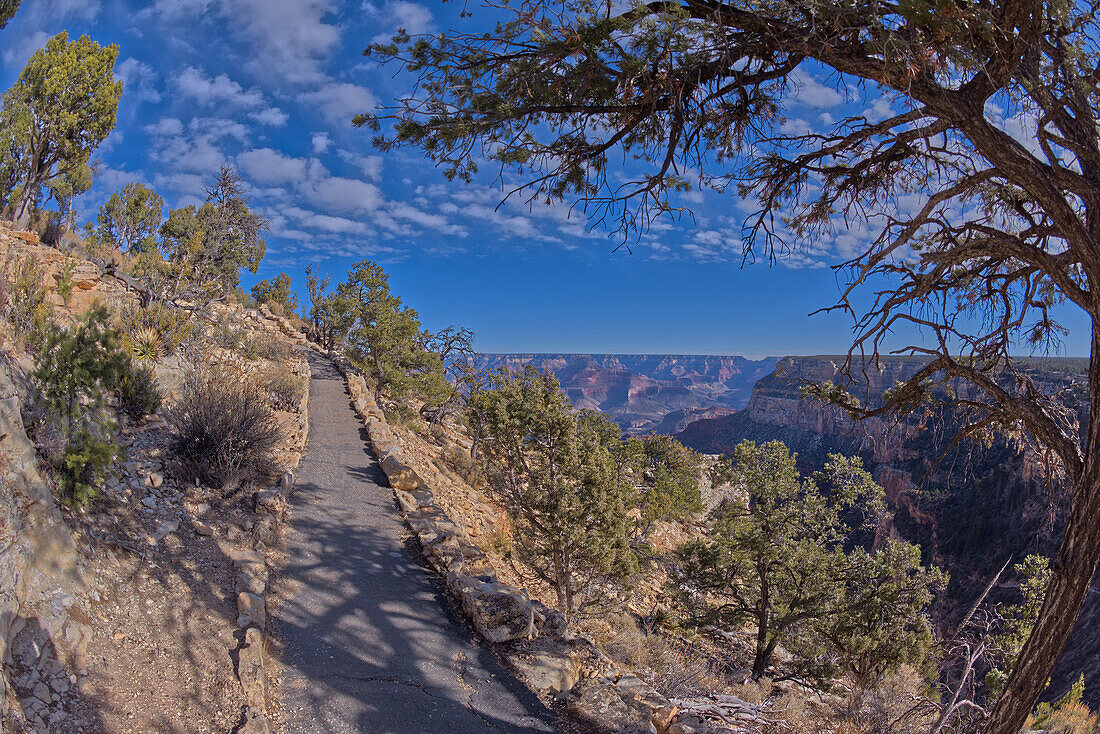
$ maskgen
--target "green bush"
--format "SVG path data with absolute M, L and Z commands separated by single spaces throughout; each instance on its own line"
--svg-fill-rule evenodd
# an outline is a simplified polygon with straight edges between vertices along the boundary
M 57 280 L 57 292 L 67 306 L 71 297 L 74 286 L 73 276 L 75 268 L 75 261 L 71 260 L 67 260 L 60 270 Z
M 123 378 L 129 370 L 129 362 L 119 343 L 117 332 L 109 327 L 107 312 L 100 306 L 85 313 L 71 329 L 65 330 L 54 324 L 47 324 L 36 348 L 36 367 L 33 376 L 39 389 L 39 400 L 47 425 L 55 432 L 61 446 L 52 464 L 58 474 L 64 502 L 79 506 L 95 498 L 94 484 L 113 460 L 117 448 L 110 438 L 115 428 L 104 397 L 117 391 Z
M 59 483 L 66 503 L 78 507 L 82 507 L 94 500 L 98 494 L 96 484 L 106 473 L 112 464 L 118 452 L 117 444 L 105 438 L 95 436 L 88 426 L 83 426 L 63 450 L 61 462 L 64 469 L 59 474 Z
M 133 367 L 124 375 L 119 384 L 118 394 L 120 407 L 131 419 L 138 420 L 156 412 L 161 404 L 162 398 L 153 369 L 145 367 Z
M 175 469 L 181 479 L 227 490 L 234 489 L 243 482 L 273 475 L 275 462 L 274 451 L 284 435 L 265 396 L 239 376 L 200 367 L 190 372 L 184 379 L 179 402 L 168 411 L 167 418 L 174 434 L 170 448 L 175 458 Z

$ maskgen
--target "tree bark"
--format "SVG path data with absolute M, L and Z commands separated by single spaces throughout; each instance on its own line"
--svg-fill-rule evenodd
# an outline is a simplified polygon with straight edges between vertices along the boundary
M 1046 591 L 1043 605 L 1031 634 L 1023 647 L 1001 695 L 983 726 L 983 734 L 1016 734 L 1022 730 L 1027 718 L 1045 687 L 1074 627 L 1100 559 L 1100 429 L 1100 323 L 1094 321 L 1089 375 L 1090 407 L 1084 469 L 1074 487 L 1074 493 L 1066 528 Z
M 1070 516 L 1059 554 L 1054 564 L 1044 603 L 1031 635 L 1025 644 L 1005 686 L 1004 692 L 998 700 L 984 726 L 984 734 L 1018 734 L 1042 692 L 1075 624 L 1100 558 L 1100 489 L 1095 481 L 1087 486 L 1080 486 L 1072 505 Z
M 20 200 L 13 216 L 13 222 L 15 230 L 25 230 L 30 222 L 32 198 L 28 196 L 25 188 L 20 196 Z

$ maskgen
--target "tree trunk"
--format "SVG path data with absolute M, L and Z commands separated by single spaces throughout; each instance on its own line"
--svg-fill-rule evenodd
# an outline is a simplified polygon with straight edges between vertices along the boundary
M 1100 558 L 1100 486 L 1094 481 L 1077 489 L 1061 548 L 1053 567 L 1043 606 L 1032 632 L 1024 646 L 1001 695 L 984 725 L 984 734 L 1018 734 L 1046 685 L 1054 666 L 1065 646 L 1072 631 Z
M 1090 400 L 1088 435 L 1085 445 L 1084 468 L 1076 484 L 1066 528 L 1038 619 L 1015 664 L 1003 692 L 983 726 L 983 734 L 1018 734 L 1046 685 L 1073 629 L 1100 559 L 1100 479 L 1097 468 L 1100 457 L 1100 324 L 1094 323 L 1093 328 L 1089 378 Z
M 770 594 L 768 576 L 768 572 L 762 563 L 758 563 L 758 573 L 760 581 L 760 598 L 757 613 L 758 628 L 753 667 L 753 678 L 760 678 L 766 671 L 773 646 L 768 646 L 768 639 L 770 628 Z
M 25 230 L 28 226 L 30 221 L 33 198 L 28 196 L 25 188 L 20 197 L 19 203 L 15 210 L 13 217 L 13 222 L 15 230 Z

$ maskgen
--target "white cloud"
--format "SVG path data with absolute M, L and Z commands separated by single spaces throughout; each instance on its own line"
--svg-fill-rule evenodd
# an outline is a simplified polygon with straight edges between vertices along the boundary
M 331 146 L 333 142 L 329 135 L 323 132 L 318 133 L 314 133 L 311 140 L 313 153 L 316 155 L 324 154 Z
M 377 105 L 377 99 L 369 89 L 350 83 L 331 82 L 314 91 L 305 93 L 301 97 L 302 101 L 319 107 L 326 118 L 331 122 L 348 126 L 355 114 L 372 112 Z
M 445 234 L 463 237 L 468 236 L 468 230 L 460 225 L 452 224 L 442 215 L 425 212 L 415 208 L 406 203 L 396 203 L 391 207 L 390 212 L 393 216 Z
M 86 22 L 94 21 L 98 16 L 102 8 L 101 0 L 28 0 L 23 3 L 25 12 L 36 22 L 49 21 L 55 23 L 73 17 Z
M 844 96 L 834 89 L 822 84 L 811 74 L 799 69 L 788 76 L 788 88 L 792 90 L 791 98 L 799 105 L 815 108 L 828 108 L 837 106 L 845 102 Z
M 290 116 L 278 108 L 271 107 L 266 109 L 250 113 L 249 117 L 256 122 L 262 125 L 273 127 L 281 127 L 286 125 Z
M 133 58 L 128 58 L 115 66 L 116 77 L 122 80 L 124 86 L 123 99 L 134 99 L 155 104 L 160 102 L 162 97 L 157 87 L 159 77 L 157 73 L 151 66 Z
M 297 220 L 302 227 L 316 229 L 335 234 L 366 234 L 370 228 L 363 222 L 341 217 L 326 215 L 299 208 L 292 207 L 282 210 L 289 216 Z
M 154 139 L 149 155 L 154 159 L 178 171 L 186 173 L 210 173 L 226 162 L 226 157 L 219 146 L 224 140 L 233 139 L 241 143 L 247 142 L 247 128 L 239 122 L 222 118 L 196 118 L 188 122 L 186 134 L 181 122 L 174 118 L 165 118 L 146 128 L 146 132 Z
M 265 104 L 264 96 L 258 89 L 246 90 L 238 83 L 232 80 L 226 74 L 221 74 L 216 77 L 211 77 L 195 67 L 187 66 L 172 79 L 175 85 L 182 94 L 195 100 L 201 104 L 211 106 L 222 104 L 246 108 L 260 107 Z
M 273 74 L 292 83 L 315 82 L 323 78 L 322 62 L 340 42 L 340 27 L 323 20 L 336 9 L 334 0 L 221 0 L 222 13 L 252 42 L 254 66 L 259 73 Z
M 194 18 L 208 11 L 212 4 L 212 0 L 156 0 L 151 6 L 140 12 L 138 16 L 145 16 L 153 14 L 166 19 L 175 20 L 187 18 Z
M 21 69 L 26 63 L 36 50 L 43 47 L 51 36 L 41 30 L 24 38 L 18 40 L 9 48 L 4 51 L 3 58 L 5 66 L 15 70 Z M 13 32 L 8 30 L 9 35 Z
M 398 29 L 403 29 L 412 36 L 420 35 L 429 32 L 433 29 L 433 17 L 431 12 L 426 6 L 406 0 L 391 0 L 380 7 L 365 1 L 362 6 L 363 10 L 381 20 L 387 30 L 375 36 L 372 41 L 378 43 L 388 43 Z
M 869 122 L 876 123 L 885 120 L 895 115 L 889 99 L 885 97 L 880 97 L 872 104 L 870 108 L 864 110 L 862 114 Z
M 308 162 L 302 159 L 289 157 L 269 147 L 245 152 L 239 155 L 237 159 L 242 171 L 254 182 L 261 185 L 276 185 L 301 182 L 306 179 Z
M 329 177 L 315 182 L 303 192 L 308 201 L 326 211 L 349 212 L 359 212 L 375 210 L 384 202 L 383 194 L 377 186 L 363 181 L 338 177 Z
M 196 174 L 175 173 L 171 174 L 159 174 L 154 177 L 154 184 L 156 188 L 198 197 L 203 196 L 205 188 L 205 178 Z
M 384 162 L 382 156 L 363 156 L 347 151 L 341 150 L 339 153 L 340 157 L 349 163 L 359 168 L 366 179 L 373 181 L 380 181 L 382 174 Z
M 170 136 L 182 134 L 184 128 L 182 123 L 178 118 L 165 117 L 160 119 L 155 123 L 145 126 L 146 133 L 155 136 Z

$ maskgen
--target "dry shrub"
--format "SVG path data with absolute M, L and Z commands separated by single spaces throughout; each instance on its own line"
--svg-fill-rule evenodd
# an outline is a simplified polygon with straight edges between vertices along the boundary
M 237 351 L 245 340 L 245 332 L 241 327 L 232 323 L 230 319 L 223 317 L 217 320 L 210 328 L 207 334 L 208 340 L 216 346 L 232 351 Z
M 251 350 L 259 357 L 274 362 L 286 362 L 292 358 L 292 349 L 286 341 L 272 333 L 264 331 L 253 334 L 249 339 Z
M 1097 731 L 1098 719 L 1097 715 L 1092 713 L 1087 705 L 1079 701 L 1075 701 L 1061 706 L 1053 711 L 1044 724 L 1044 728 L 1052 734 L 1092 734 Z
M 471 457 L 469 451 L 457 445 L 450 445 L 443 450 L 442 461 L 459 477 L 470 486 L 480 486 L 482 480 L 481 465 Z
M 765 676 L 758 679 L 751 679 L 738 686 L 735 691 L 735 695 L 748 702 L 756 704 L 761 704 L 771 696 L 774 686 L 772 678 Z
M 11 280 L 5 283 L 4 314 L 11 321 L 15 334 L 21 338 L 30 337 L 40 332 L 50 317 L 50 310 L 44 285 L 45 270 L 34 255 L 28 255 L 11 264 Z
M 715 670 L 705 656 L 693 654 L 682 650 L 660 635 L 646 633 L 631 614 L 620 612 L 587 621 L 585 625 L 585 632 L 592 636 L 594 642 L 613 659 L 627 667 L 642 673 L 647 681 L 662 694 L 669 697 L 691 697 L 722 690 L 725 686 L 720 674 Z
M 240 375 L 226 374 L 224 368 L 216 371 L 205 365 L 188 372 L 181 386 L 179 403 L 168 411 L 167 419 L 173 430 L 171 450 L 175 458 L 175 470 L 183 480 L 228 490 L 236 488 L 243 482 L 272 476 L 275 472 L 275 449 L 284 435 L 264 395 Z
M 922 734 L 929 729 L 931 707 L 922 704 L 926 699 L 927 682 L 920 673 L 908 666 L 901 666 L 898 670 L 888 675 L 873 688 L 853 691 L 838 714 L 842 719 L 845 730 L 867 734 Z
M 261 377 L 260 386 L 264 393 L 269 396 L 272 407 L 277 410 L 290 411 L 296 410 L 305 394 L 305 383 L 302 377 L 294 373 L 292 369 L 286 364 L 277 364 L 271 368 Z

